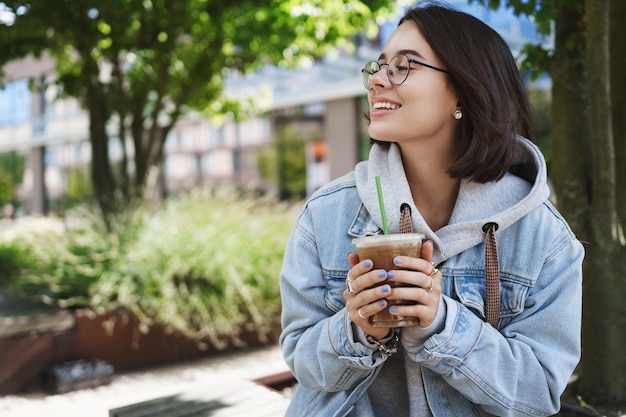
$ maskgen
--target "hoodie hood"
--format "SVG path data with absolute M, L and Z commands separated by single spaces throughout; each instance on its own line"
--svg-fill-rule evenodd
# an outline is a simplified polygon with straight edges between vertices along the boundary
M 413 230 L 425 234 L 426 238 L 433 241 L 436 249 L 432 259 L 438 263 L 484 241 L 485 235 L 482 227 L 489 223 L 496 223 L 500 232 L 542 204 L 549 198 L 550 192 L 547 182 L 547 171 L 544 159 L 539 150 L 533 143 L 518 135 L 517 140 L 521 143 L 522 154 L 516 165 L 516 174 L 507 173 L 501 180 L 482 184 L 462 179 L 456 202 L 448 225 L 436 231 L 431 230 L 415 206 L 404 170 L 399 147 L 394 143 L 375 143 L 371 149 L 369 159 L 358 164 L 355 169 L 355 175 L 357 190 L 364 206 L 377 226 L 382 229 L 382 217 L 378 200 L 375 176 L 380 178 L 389 233 L 398 233 L 402 205 L 407 204 L 411 207 Z

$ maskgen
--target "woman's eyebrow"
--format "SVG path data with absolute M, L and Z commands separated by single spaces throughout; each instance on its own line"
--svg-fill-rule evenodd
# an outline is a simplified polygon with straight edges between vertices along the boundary
M 420 53 L 415 50 L 408 49 L 405 49 L 398 51 L 396 55 L 411 55 L 419 58 L 424 59 L 424 58 Z M 379 60 L 383 59 L 386 57 L 385 53 L 381 53 L 378 59 Z
M 415 50 L 405 49 L 400 51 L 399 50 L 399 54 L 406 55 L 412 55 L 423 59 L 424 57 L 418 52 Z

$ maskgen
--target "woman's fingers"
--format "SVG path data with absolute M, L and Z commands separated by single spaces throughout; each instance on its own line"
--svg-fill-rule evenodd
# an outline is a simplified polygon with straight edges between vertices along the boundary
M 351 266 L 353 266 L 353 267 L 360 262 L 360 259 L 357 253 L 351 252 L 349 253 L 348 254 L 348 260 Z
M 434 250 L 432 241 L 428 240 L 429 241 L 426 241 L 422 244 L 421 253 L 420 257 L 425 260 L 429 262 L 432 262 L 433 248 Z
M 440 273 L 431 262 L 421 258 L 403 257 L 399 257 L 394 258 L 394 263 L 399 269 L 390 271 L 386 274 L 391 283 L 392 282 L 419 287 L 432 291 L 435 279 L 440 277 Z

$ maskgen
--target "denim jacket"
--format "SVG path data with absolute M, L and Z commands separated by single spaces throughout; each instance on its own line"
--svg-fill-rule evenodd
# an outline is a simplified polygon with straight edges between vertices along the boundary
M 445 308 L 441 330 L 419 341 L 406 337 L 412 330 L 402 329 L 402 344 L 413 366 L 421 366 L 423 390 L 433 416 L 545 416 L 557 413 L 560 407 L 560 397 L 580 357 L 580 334 L 583 248 L 566 223 L 549 201 L 544 161 L 536 147 L 523 138 L 518 138 L 526 151 L 525 163 L 518 171 L 520 176 L 509 174 L 497 182 L 482 185 L 463 180 L 449 225 L 435 232 L 429 229 L 413 204 L 396 145 L 375 145 L 368 161 L 360 163 L 353 172 L 328 184 L 316 192 L 303 207 L 286 248 L 281 278 L 283 332 L 280 341 L 284 356 L 299 383 L 286 416 L 347 416 L 372 383 L 387 358 L 361 341 L 346 310 L 343 297 L 346 275 L 351 267 L 346 256 L 355 251 L 352 238 L 381 233 L 378 203 L 371 189 L 374 176 L 379 176 L 385 191 L 385 205 L 391 232 L 397 231 L 400 204 L 411 204 L 414 230 L 424 233 L 434 244 L 433 259 L 442 273 L 442 297 L 440 309 Z M 484 223 L 498 223 L 497 241 L 500 269 L 500 321 L 496 329 L 485 322 Z

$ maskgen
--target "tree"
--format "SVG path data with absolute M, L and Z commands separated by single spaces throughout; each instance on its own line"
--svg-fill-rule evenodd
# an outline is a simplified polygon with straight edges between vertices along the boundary
M 25 163 L 25 157 L 19 153 L 14 151 L 0 155 L 0 206 L 3 206 L 7 204 L 16 204 L 14 192 L 17 185 L 20 182 L 23 175 Z
M 626 8 L 621 0 L 585 0 L 587 40 L 586 51 L 588 103 L 591 138 L 591 177 L 585 200 L 580 201 L 588 211 L 585 231 L 590 241 L 585 270 L 587 279 L 584 287 L 585 305 L 584 312 L 583 337 L 585 353 L 580 384 L 581 391 L 592 398 L 602 402 L 626 403 L 626 356 L 623 349 L 626 338 L 626 313 L 623 306 L 626 289 L 626 242 L 623 225 L 626 220 L 624 204 L 626 197 L 623 181 L 626 175 L 626 166 L 624 158 L 624 145 L 626 134 L 623 112 L 613 102 L 624 104 L 623 75 L 626 68 L 622 54 L 626 51 L 626 41 L 624 28 Z M 614 90 L 621 84 L 622 90 Z
M 104 214 L 114 214 L 122 205 L 142 198 L 148 173 L 154 167 L 160 168 L 166 138 L 178 119 L 190 108 L 210 112 L 227 111 L 237 107 L 221 99 L 224 75 L 248 72 L 266 64 L 292 65 L 321 56 L 358 32 L 375 27 L 375 18 L 391 0 L 249 0 L 227 1 L 189 0 L 160 0 L 103 2 L 94 0 L 67 0 L 56 2 L 33 0 L 28 2 L 5 1 L 5 7 L 14 12 L 14 20 L 0 30 L 0 66 L 14 59 L 48 50 L 57 60 L 57 82 L 64 94 L 78 98 L 89 114 L 89 136 L 92 150 L 91 175 L 95 196 Z M 113 166 L 109 154 L 110 140 L 118 140 L 122 149 L 122 159 L 118 170 Z M 115 124 L 115 134 L 109 133 Z
M 587 402 L 607 406 L 626 403 L 626 311 L 623 306 L 626 292 L 626 242 L 622 225 L 626 220 L 626 121 L 623 114 L 626 64 L 626 4 L 621 0 L 475 0 L 494 8 L 506 5 L 517 13 L 532 16 L 545 34 L 554 25 L 555 42 L 553 51 L 546 51 L 535 45 L 526 47 L 526 55 L 534 65 L 549 71 L 553 82 L 552 120 L 553 134 L 552 160 L 549 168 L 559 207 L 581 241 L 585 242 L 586 255 L 583 267 L 583 355 L 579 379 L 573 390 Z

